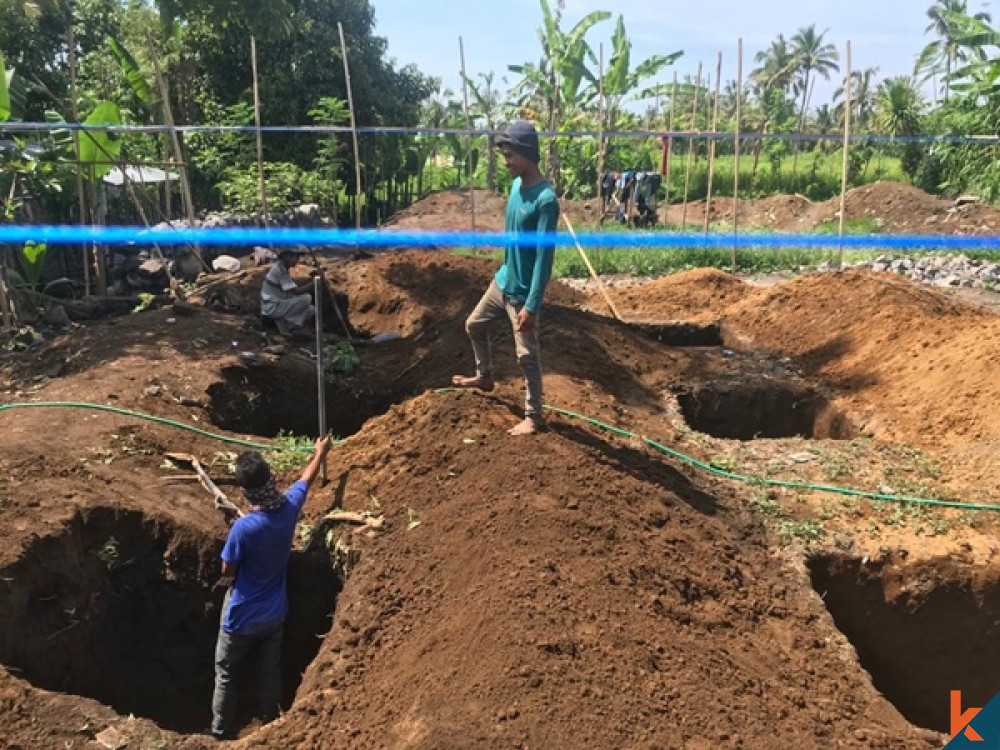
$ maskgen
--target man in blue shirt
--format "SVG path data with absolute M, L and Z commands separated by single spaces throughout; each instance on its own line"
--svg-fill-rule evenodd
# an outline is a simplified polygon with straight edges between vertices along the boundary
M 329 437 L 316 440 L 314 455 L 298 480 L 283 494 L 279 493 L 269 466 L 257 451 L 248 451 L 239 455 L 236 462 L 236 482 L 242 487 L 251 511 L 234 523 L 221 554 L 223 579 L 234 579 L 224 601 L 215 655 L 216 672 L 211 733 L 217 740 L 232 737 L 236 698 L 236 676 L 241 664 L 253 650 L 258 654 L 260 709 L 265 724 L 278 717 L 281 697 L 280 655 L 284 620 L 288 610 L 287 587 L 287 567 L 298 519 L 310 488 L 329 449 Z
M 551 276 L 555 247 L 548 234 L 556 231 L 559 217 L 559 204 L 554 189 L 539 170 L 540 153 L 538 136 L 534 126 L 527 122 L 520 121 L 513 124 L 496 140 L 509 172 L 514 178 L 507 206 L 505 227 L 508 235 L 503 263 L 486 292 L 466 322 L 466 329 L 472 343 L 477 373 L 473 376 L 455 375 L 452 380 L 454 386 L 490 391 L 494 386 L 488 325 L 493 321 L 506 316 L 513 327 L 517 359 L 525 379 L 526 401 L 524 420 L 509 430 L 512 435 L 534 434 L 544 426 L 542 410 L 542 374 L 539 348 L 538 321 L 543 295 Z

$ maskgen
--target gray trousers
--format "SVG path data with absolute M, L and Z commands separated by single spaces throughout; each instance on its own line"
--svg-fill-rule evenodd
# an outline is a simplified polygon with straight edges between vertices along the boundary
M 476 373 L 479 378 L 493 379 L 492 353 L 489 332 L 490 323 L 505 316 L 511 324 L 515 343 L 517 360 L 525 380 L 526 391 L 525 416 L 538 421 L 542 421 L 542 371 L 540 354 L 538 324 L 530 331 L 517 331 L 515 327 L 518 314 L 523 309 L 524 303 L 505 296 L 494 280 L 466 321 L 465 327 L 471 341 L 476 361 Z
M 236 708 L 237 690 L 237 681 L 240 668 L 252 651 L 257 652 L 260 708 L 261 719 L 266 723 L 276 719 L 279 715 L 282 690 L 280 662 L 283 633 L 283 621 L 246 634 L 227 633 L 220 624 L 215 656 L 215 683 L 212 706 L 213 716 L 211 730 L 216 736 L 229 736 L 232 731 Z

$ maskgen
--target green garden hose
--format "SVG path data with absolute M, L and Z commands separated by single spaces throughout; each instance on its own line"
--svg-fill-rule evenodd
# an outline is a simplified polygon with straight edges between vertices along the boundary
M 639 440 L 657 451 L 718 477 L 751 485 L 830 493 L 885 502 L 985 511 L 1000 511 L 1000 505 L 995 505 L 895 495 L 812 483 L 747 476 L 721 469 L 663 445 L 656 441 L 572 411 L 546 405 L 546 410 L 564 417 L 580 421 L 621 437 Z M 17 408 L 75 408 L 101 411 L 154 422 L 184 430 L 218 441 L 261 450 L 289 450 L 289 446 L 256 443 L 218 434 L 174 420 L 112 406 L 82 402 L 21 402 L 0 405 L 0 412 Z M 292 450 L 313 451 L 311 446 L 292 446 Z M 436 392 L 447 392 L 454 389 L 446 388 Z M 336 440 L 334 444 L 342 444 L 344 440 Z

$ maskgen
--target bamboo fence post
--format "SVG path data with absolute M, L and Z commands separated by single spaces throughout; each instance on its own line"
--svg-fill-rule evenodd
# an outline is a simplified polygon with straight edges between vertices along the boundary
M 603 193 L 603 175 L 605 167 L 604 138 L 604 62 L 603 42 L 599 45 L 598 100 L 598 119 L 597 123 L 598 135 L 597 196 L 601 202 L 602 210 L 601 220 L 603 221 L 605 208 L 605 197 Z
M 270 226 L 265 177 L 263 162 L 263 149 L 261 125 L 261 110 L 259 88 L 256 41 L 255 36 L 251 34 L 251 57 L 253 81 L 253 91 L 254 113 L 256 133 L 257 164 L 258 172 L 259 194 L 263 219 L 266 228 Z
M 699 63 L 695 86 L 693 107 L 692 112 L 691 134 L 689 140 L 685 172 L 682 213 L 681 231 L 685 231 L 687 225 L 688 199 L 692 166 L 695 144 L 695 134 L 697 130 L 697 126 L 696 122 L 701 82 L 702 64 Z
M 845 222 L 847 181 L 848 177 L 849 155 L 849 143 L 851 119 L 852 101 L 851 79 L 852 75 L 852 54 L 851 43 L 848 39 L 846 48 L 847 58 L 847 66 L 845 84 L 845 118 L 843 144 L 839 225 L 838 237 L 839 241 L 837 267 L 842 269 L 843 261 L 843 238 Z
M 734 166 L 733 213 L 733 242 L 731 258 L 731 271 L 735 274 L 737 270 L 737 246 L 739 222 L 739 198 L 741 155 L 740 143 L 742 102 L 743 54 L 743 41 L 741 37 L 738 41 L 738 63 L 736 95 L 736 106 L 734 152 L 735 159 Z
M 620 321 L 623 320 L 618 311 L 606 287 L 594 268 L 578 239 L 572 224 L 566 215 L 562 213 L 562 217 L 588 270 L 592 276 L 615 318 Z
M 71 17 L 68 30 L 68 51 L 70 74 L 70 92 L 71 116 L 74 124 L 78 123 L 79 117 L 77 99 L 76 74 L 77 70 L 76 49 L 74 19 Z M 73 143 L 75 158 L 75 174 L 81 225 L 86 224 L 86 203 L 83 180 L 81 172 L 80 151 L 80 134 L 78 129 L 74 128 L 73 133 Z M 85 296 L 90 296 L 91 292 L 90 263 L 91 254 L 89 245 L 85 245 L 83 263 Z
M 187 168 L 187 163 L 184 157 L 179 137 L 175 125 L 169 93 L 169 87 L 160 67 L 158 54 L 151 35 L 147 35 L 148 44 L 150 49 L 154 72 L 163 102 L 164 123 L 168 130 L 171 145 L 174 152 L 174 158 L 179 167 L 178 172 L 181 184 L 181 197 L 188 220 L 190 228 L 194 228 L 196 220 L 194 205 Z M 193 251 L 195 256 L 207 271 L 211 269 L 202 256 L 197 245 L 193 245 Z
M 471 161 L 473 138 L 473 129 L 468 100 L 468 81 L 466 75 L 466 71 L 463 38 L 459 36 L 460 57 L 463 89 L 463 106 L 468 129 L 467 158 L 466 168 L 468 173 L 471 216 L 471 231 L 476 232 L 476 215 L 474 185 L 474 168 Z
M 338 21 L 338 27 L 348 99 L 351 131 L 352 135 L 356 185 L 355 190 L 355 228 L 360 230 L 361 224 L 361 170 L 355 112 L 347 51 L 342 23 Z
M 715 136 L 718 129 L 719 97 L 720 99 L 722 63 L 723 57 L 721 51 L 718 56 L 717 71 L 711 125 L 712 137 L 710 141 L 708 169 L 707 188 L 703 229 L 704 234 L 708 235 L 712 203 L 714 165 L 716 153 L 716 141 Z
M 662 223 L 666 224 L 670 205 L 671 185 L 671 169 L 673 157 L 673 136 L 676 98 L 677 92 L 677 75 L 675 70 L 673 77 L 671 100 L 667 128 L 668 132 L 666 161 L 664 181 L 665 181 L 665 194 Z

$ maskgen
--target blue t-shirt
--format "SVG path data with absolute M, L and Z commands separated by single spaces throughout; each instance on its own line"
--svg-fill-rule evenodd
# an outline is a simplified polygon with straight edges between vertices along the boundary
M 505 228 L 507 233 L 514 236 L 505 246 L 504 263 L 494 277 L 500 290 L 510 298 L 524 302 L 527 311 L 536 315 L 540 307 L 544 291 L 550 279 L 554 258 L 554 248 L 551 238 L 547 239 L 543 235 L 557 231 L 560 212 L 557 196 L 550 183 L 544 180 L 530 187 L 523 187 L 520 176 L 513 182 L 507 206 Z
M 236 521 L 231 529 L 220 558 L 226 563 L 236 567 L 236 577 L 229 596 L 229 605 L 223 619 L 223 628 L 228 633 L 245 634 L 283 620 L 288 611 L 287 590 L 287 567 L 295 532 L 295 528 L 308 491 L 308 483 L 298 480 L 284 494 L 286 502 L 280 509 L 273 511 L 254 510 Z

